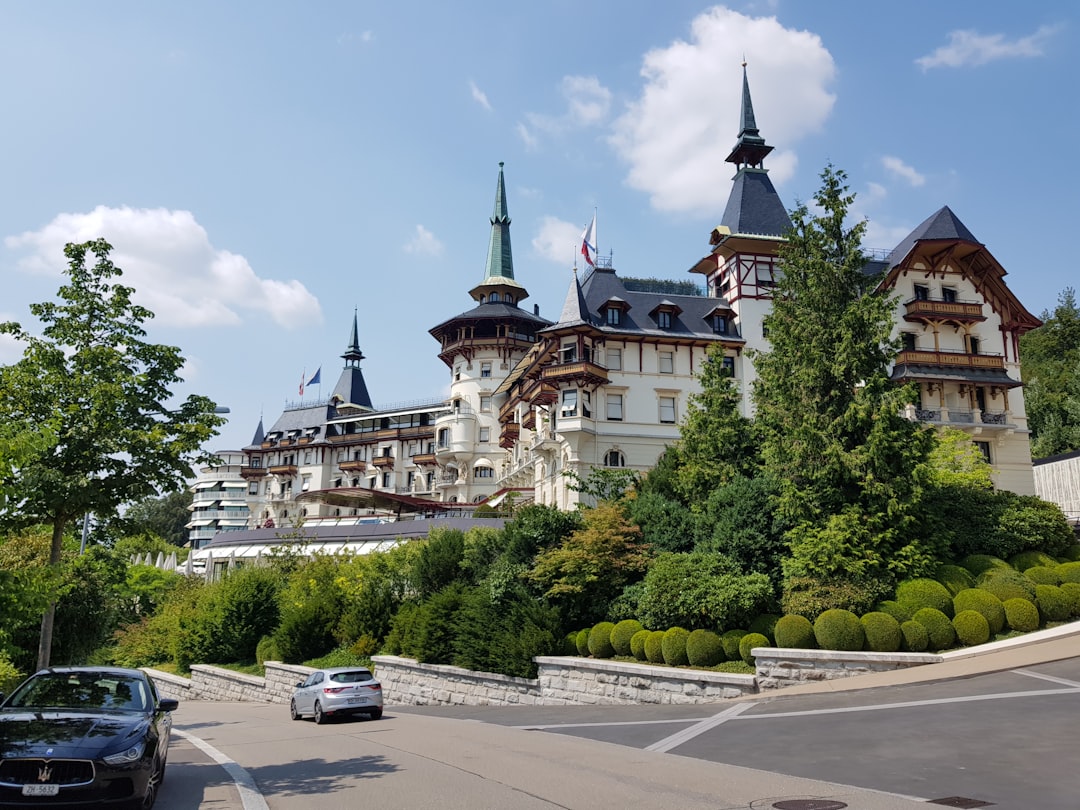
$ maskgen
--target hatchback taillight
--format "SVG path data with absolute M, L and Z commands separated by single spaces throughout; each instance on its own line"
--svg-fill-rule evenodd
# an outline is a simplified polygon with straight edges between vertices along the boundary
M 326 694 L 337 694 L 347 690 L 349 687 L 324 687 L 323 691 Z
M 381 684 L 377 683 L 373 684 L 367 685 L 367 688 L 377 691 L 381 690 Z

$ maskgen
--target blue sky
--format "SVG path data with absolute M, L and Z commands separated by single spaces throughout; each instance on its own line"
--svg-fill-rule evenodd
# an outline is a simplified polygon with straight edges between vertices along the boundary
M 319 366 L 326 395 L 337 378 L 355 307 L 368 386 L 377 405 L 440 396 L 450 381 L 427 329 L 473 305 L 466 292 L 482 278 L 499 161 L 505 166 L 516 276 L 546 317 L 556 318 L 571 276 L 576 240 L 596 209 L 599 248 L 623 275 L 686 279 L 723 212 L 733 168 L 723 161 L 738 135 L 742 59 L 746 58 L 759 129 L 775 150 L 765 163 L 787 207 L 812 197 L 827 161 L 848 172 L 858 215 L 869 218 L 867 247 L 888 248 L 946 203 L 1009 271 L 1006 282 L 1035 315 L 1076 282 L 1077 87 L 1080 70 L 1077 11 L 1072 3 L 978 2 L 755 2 L 714 5 L 686 0 L 549 2 L 88 3 L 71 1 L 0 5 L 0 90 L 7 112 L 0 134 L 0 317 L 31 325 L 28 304 L 51 298 L 59 285 L 63 243 L 106 236 L 139 301 L 156 312 L 151 339 L 180 346 L 188 361 L 182 393 L 203 392 L 233 412 L 214 449 L 248 444 L 262 412 L 269 424 Z M 0 364 L 17 360 L 20 347 L 0 341 Z

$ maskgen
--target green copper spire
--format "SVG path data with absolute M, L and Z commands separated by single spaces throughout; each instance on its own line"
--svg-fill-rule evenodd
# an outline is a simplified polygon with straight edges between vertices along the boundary
M 346 360 L 346 367 L 357 367 L 364 358 L 359 346 L 358 335 L 357 311 L 354 308 L 354 315 L 349 342 L 346 351 L 341 357 Z
M 500 162 L 494 213 L 491 218 L 491 232 L 484 279 L 514 279 L 512 255 L 509 227 L 511 222 L 507 209 L 503 170 L 503 162 Z
M 743 72 L 742 103 L 741 114 L 741 127 L 737 142 L 726 161 L 734 163 L 740 167 L 747 166 L 761 168 L 764 159 L 774 148 L 765 144 L 764 138 L 760 135 L 757 127 L 749 88 L 745 61 L 742 64 Z

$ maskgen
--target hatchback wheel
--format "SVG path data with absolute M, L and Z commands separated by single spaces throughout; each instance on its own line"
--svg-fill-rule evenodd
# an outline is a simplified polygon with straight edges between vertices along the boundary
M 295 699 L 290 699 L 290 715 L 292 720 L 296 721 L 301 719 L 301 716 L 297 709 Z
M 368 713 L 371 720 L 378 720 L 382 717 L 383 713 L 383 708 L 377 708 Z
M 314 705 L 314 720 L 316 724 L 324 724 L 328 719 L 323 710 L 320 702 L 316 701 Z

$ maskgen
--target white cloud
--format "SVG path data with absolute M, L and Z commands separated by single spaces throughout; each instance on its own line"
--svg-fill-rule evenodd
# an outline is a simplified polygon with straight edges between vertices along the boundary
M 1010 41 L 1002 34 L 981 34 L 973 30 L 958 30 L 950 32 L 948 43 L 929 54 L 914 60 L 924 71 L 937 67 L 951 67 L 980 66 L 996 60 L 1012 58 L 1030 58 L 1044 55 L 1044 43 L 1060 29 L 1061 25 L 1043 25 L 1033 34 Z
M 887 195 L 887 189 L 881 184 L 873 182 L 868 182 L 866 191 L 858 198 L 868 203 L 873 203 L 884 199 Z
M 711 217 L 724 205 L 731 185 L 719 181 L 731 175 L 724 162 L 739 133 L 742 85 L 738 66 L 746 55 L 757 126 L 770 144 L 792 144 L 821 128 L 836 99 L 827 89 L 836 74 L 833 59 L 816 34 L 784 28 L 774 17 L 752 18 L 722 7 L 714 7 L 693 20 L 690 41 L 677 41 L 666 48 L 652 50 L 645 55 L 641 72 L 645 82 L 640 96 L 615 123 L 611 144 L 629 165 L 628 185 L 651 194 L 652 205 L 659 210 L 705 212 Z M 773 181 L 780 184 L 793 174 L 798 160 L 793 151 L 775 151 L 765 160 Z
M 925 184 L 926 178 L 911 166 L 903 162 L 901 159 L 894 156 L 883 156 L 881 161 L 884 168 L 892 174 L 907 181 L 912 187 L 920 187 Z
M 863 237 L 862 243 L 865 248 L 875 250 L 886 250 L 890 251 L 898 245 L 911 231 L 913 226 L 897 225 L 888 225 L 868 217 L 866 230 Z
M 405 251 L 412 254 L 434 256 L 438 256 L 442 255 L 444 248 L 443 244 L 436 238 L 434 234 L 423 226 L 418 224 L 415 233 L 414 237 L 409 243 L 404 246 Z
M 555 116 L 531 112 L 526 113 L 525 117 L 531 128 L 531 132 L 539 131 L 552 136 L 558 136 L 571 131 L 601 125 L 609 118 L 613 94 L 594 76 L 564 76 L 561 82 L 561 91 L 566 103 L 566 110 Z M 518 124 L 519 131 L 528 146 L 535 146 L 537 142 L 535 136 L 528 139 L 522 134 L 523 124 Z
M 474 81 L 470 81 L 469 85 L 472 98 L 485 109 L 490 111 L 492 108 L 490 103 L 485 93 L 478 87 Z
M 89 213 L 60 214 L 39 230 L 4 239 L 9 249 L 30 251 L 17 264 L 24 271 L 60 276 L 65 266 L 63 247 L 68 242 L 86 242 L 103 236 L 114 247 L 110 258 L 123 272 L 122 283 L 135 288 L 134 300 L 156 314 L 156 322 L 169 326 L 199 328 L 240 324 L 242 311 L 267 314 L 278 324 L 287 328 L 322 320 L 319 302 L 298 280 L 282 281 L 260 278 L 242 255 L 215 248 L 191 212 L 154 209 L 111 208 L 100 205 Z
M 526 126 L 519 122 L 516 128 L 517 133 L 521 139 L 526 149 L 530 151 L 536 149 L 538 145 L 538 140 Z
M 547 216 L 542 219 L 539 230 L 531 242 L 533 250 L 537 255 L 566 267 L 572 266 L 580 248 L 583 225 L 570 223 L 551 216 Z

